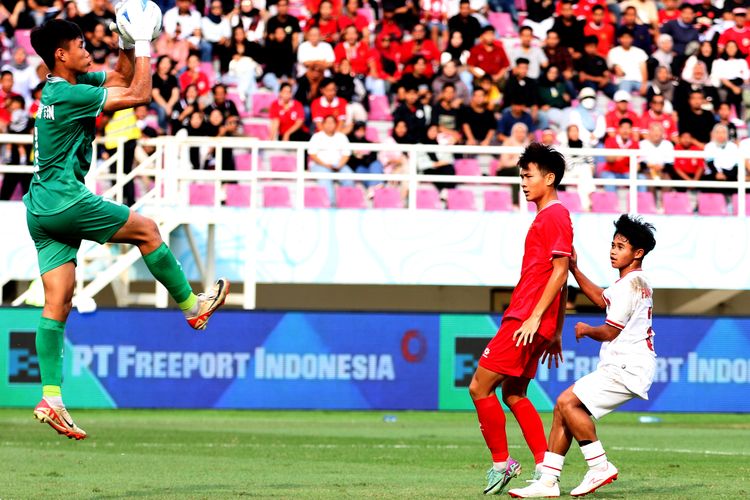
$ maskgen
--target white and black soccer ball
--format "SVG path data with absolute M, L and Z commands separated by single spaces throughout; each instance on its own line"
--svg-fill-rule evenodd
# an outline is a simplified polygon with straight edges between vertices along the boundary
M 133 43 L 133 39 L 129 35 L 133 30 L 131 22 L 141 19 L 157 20 L 154 25 L 154 28 L 151 39 L 154 40 L 160 35 L 162 27 L 162 13 L 159 7 L 153 1 L 147 0 L 125 0 L 117 9 L 118 14 L 117 19 L 117 26 L 120 34 L 126 42 Z

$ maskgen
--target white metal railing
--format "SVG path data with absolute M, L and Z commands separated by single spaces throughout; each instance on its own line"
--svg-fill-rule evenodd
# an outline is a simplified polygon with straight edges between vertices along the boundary
M 395 182 L 407 188 L 408 210 L 416 209 L 416 189 L 419 183 L 448 182 L 462 184 L 511 186 L 520 184 L 519 177 L 421 175 L 418 170 L 417 153 L 444 153 L 497 156 L 504 153 L 519 154 L 524 149 L 498 146 L 455 146 L 380 144 L 352 144 L 352 150 L 402 152 L 408 155 L 407 172 L 395 174 L 374 174 L 316 173 L 307 171 L 304 159 L 308 142 L 261 141 L 251 138 L 160 137 L 141 141 L 141 145 L 154 147 L 156 152 L 126 175 L 122 159 L 122 140 L 118 145 L 118 151 L 105 162 L 93 161 L 87 184 L 93 190 L 98 180 L 112 181 L 113 185 L 104 192 L 103 196 L 122 201 L 124 185 L 138 177 L 151 177 L 154 183 L 136 202 L 134 209 L 147 209 L 160 225 L 166 241 L 171 231 L 182 224 L 204 284 L 213 281 L 215 268 L 215 226 L 238 218 L 216 210 L 197 218 L 195 214 L 182 211 L 185 217 L 175 218 L 175 211 L 158 209 L 163 206 L 176 207 L 187 203 L 187 185 L 193 181 L 213 182 L 215 187 L 214 206 L 221 206 L 223 182 L 245 182 L 250 184 L 250 206 L 241 218 L 253 220 L 259 207 L 259 188 L 261 183 L 272 181 L 293 181 L 295 185 L 294 208 L 304 208 L 304 182 L 322 179 Z M 166 291 L 158 285 L 154 294 L 131 294 L 126 271 L 139 257 L 128 251 L 116 257 L 110 252 L 101 252 L 98 245 L 90 243 L 82 247 L 79 257 L 77 293 L 94 295 L 111 282 L 123 298 L 118 303 L 154 304 L 158 307 L 167 307 Z M 638 187 L 718 188 L 736 190 L 738 195 L 735 213 L 743 217 L 746 212 L 746 180 L 745 157 L 738 158 L 738 182 L 654 180 L 638 178 L 640 150 L 584 149 L 561 149 L 562 153 L 571 156 L 606 157 L 628 157 L 630 166 L 628 179 L 586 179 L 588 183 L 598 186 L 618 186 L 628 188 L 629 212 L 638 212 Z M 250 235 L 243 273 L 244 288 L 242 294 L 234 294 L 231 301 L 248 309 L 255 308 L 256 271 L 255 244 L 256 232 L 254 224 L 245 225 Z M 296 156 L 296 169 L 292 173 L 259 169 L 261 153 L 278 154 L 285 151 Z M 215 148 L 216 170 L 193 170 L 190 164 L 186 148 L 208 146 Z M 250 170 L 223 170 L 222 153 L 223 148 L 244 149 L 251 153 L 252 165 Z M 207 252 L 203 263 L 191 234 L 188 223 L 208 224 Z M 31 143 L 31 136 L 0 135 L 0 143 Z M 92 279 L 85 270 L 94 261 L 105 262 L 107 266 Z M 0 173 L 11 172 L 33 173 L 33 167 L 0 165 Z M 675 151 L 675 158 L 705 158 L 704 152 Z M 519 192 L 518 206 L 521 212 L 528 212 L 528 205 Z M 563 185 L 578 185 L 579 179 L 563 179 Z M 22 303 L 23 295 L 13 303 Z M 109 170 L 114 163 L 115 173 Z M 104 141 L 98 139 L 96 147 Z M 5 282 L 13 276 L 5 276 Z

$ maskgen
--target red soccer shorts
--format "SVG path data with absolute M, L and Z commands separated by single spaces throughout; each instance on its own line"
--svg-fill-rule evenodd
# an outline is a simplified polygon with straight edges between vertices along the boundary
M 531 344 L 523 345 L 516 347 L 516 342 L 513 338 L 513 334 L 521 327 L 522 322 L 515 319 L 503 320 L 497 334 L 488 344 L 479 360 L 479 365 L 493 372 L 515 377 L 522 377 L 531 379 L 535 377 L 539 361 L 550 341 L 537 333 Z

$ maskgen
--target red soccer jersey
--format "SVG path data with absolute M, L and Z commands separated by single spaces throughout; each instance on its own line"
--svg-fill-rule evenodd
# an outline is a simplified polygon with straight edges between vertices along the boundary
M 691 176 L 694 175 L 698 170 L 703 171 L 705 168 L 704 160 L 699 158 L 675 158 L 674 165 L 675 170 L 679 170 Z M 692 145 L 687 148 L 683 147 L 681 144 L 677 144 L 674 148 L 675 151 L 702 151 L 698 146 Z
M 350 46 L 345 42 L 341 42 L 334 48 L 335 60 L 337 64 L 346 58 L 351 64 L 352 72 L 358 75 L 365 76 L 369 76 L 369 63 L 371 59 L 371 49 L 365 41 L 359 41 L 355 46 Z
M 328 116 L 335 116 L 340 122 L 346 118 L 346 110 L 347 102 L 344 98 L 335 97 L 329 102 L 322 96 L 313 101 L 311 105 L 311 115 L 313 122 L 319 124 Z
M 659 123 L 663 126 L 665 138 L 674 141 L 678 134 L 677 126 L 673 117 L 671 114 L 663 113 L 659 116 L 655 115 L 652 110 L 648 110 L 642 116 L 640 124 L 640 132 L 643 134 L 647 133 L 649 128 L 650 124 L 655 122 Z
M 587 22 L 590 21 L 591 15 L 591 9 L 596 5 L 601 5 L 604 9 L 605 20 L 609 18 L 609 13 L 606 0 L 581 0 L 573 5 L 573 11 L 575 16 L 580 18 L 581 17 L 585 18 Z M 561 3 L 557 2 L 556 13 L 559 17 L 561 9 Z
M 335 39 L 339 32 L 338 24 L 335 18 L 332 18 L 326 21 L 322 19 L 316 24 L 312 22 L 308 22 L 307 26 L 305 30 L 307 31 L 311 28 L 315 26 L 319 27 L 321 38 L 322 40 L 330 44 L 335 43 Z
M 292 100 L 285 106 L 278 100 L 272 103 L 269 112 L 270 119 L 279 119 L 279 137 L 281 137 L 300 119 L 304 120 L 304 110 L 302 104 L 298 101 Z M 302 130 L 307 130 L 303 124 Z
M 584 28 L 584 36 L 596 36 L 599 41 L 597 47 L 597 51 L 600 56 L 606 59 L 609 51 L 614 46 L 615 36 L 615 30 L 613 26 L 607 23 L 597 26 L 592 22 L 588 22 Z
M 607 161 L 603 170 L 620 174 L 628 174 L 630 167 L 629 157 L 618 156 L 612 161 Z M 638 143 L 632 139 L 625 141 L 618 135 L 611 137 L 607 137 L 604 144 L 606 149 L 639 149 Z
M 478 67 L 491 76 L 495 75 L 500 71 L 510 66 L 507 55 L 501 42 L 495 41 L 491 50 L 487 51 L 482 43 L 472 47 L 467 63 L 468 65 Z
M 658 12 L 658 21 L 660 26 L 662 26 L 669 21 L 678 19 L 680 16 L 680 11 L 677 9 L 671 12 L 667 12 L 666 10 L 660 9 Z
M 718 40 L 718 46 L 721 48 L 725 47 L 730 40 L 736 42 L 740 51 L 746 56 L 750 54 L 750 27 L 746 26 L 740 30 L 735 27 L 730 28 L 724 31 L 720 36 Z
M 318 13 L 320 8 L 320 4 L 323 0 L 305 0 L 305 5 L 310 13 L 313 15 Z M 342 0 L 331 0 L 332 6 L 332 14 L 333 18 L 337 18 L 341 13 L 343 4 Z
M 411 72 L 413 68 L 412 59 L 418 55 L 425 57 L 427 67 L 425 71 L 425 76 L 431 78 L 434 74 L 434 63 L 440 61 L 440 52 L 432 40 L 426 39 L 422 41 L 421 46 L 417 46 L 414 40 L 404 42 L 401 46 L 402 53 L 401 60 L 405 65 L 404 72 Z
M 365 28 L 369 28 L 369 21 L 365 16 L 361 14 L 357 14 L 353 17 L 342 14 L 338 19 L 339 32 L 343 32 L 344 29 L 353 24 L 361 34 Z
M 208 77 L 202 72 L 192 73 L 189 71 L 185 71 L 180 75 L 179 80 L 180 88 L 183 93 L 190 84 L 195 84 L 200 96 L 206 95 L 210 89 L 210 83 Z
M 631 109 L 622 115 L 616 108 L 605 114 L 606 130 L 609 135 L 614 134 L 619 126 L 620 120 L 627 118 L 632 121 L 633 137 L 639 137 L 640 131 L 639 127 L 641 122 L 640 117 L 634 112 Z
M 552 260 L 556 256 L 570 256 L 572 252 L 573 228 L 568 210 L 558 201 L 554 201 L 542 209 L 536 216 L 527 233 L 522 264 L 521 276 L 512 294 L 510 303 L 502 319 L 511 318 L 524 321 L 529 317 L 539 301 L 553 270 Z M 554 337 L 559 310 L 559 292 L 542 316 L 538 333 L 549 340 Z

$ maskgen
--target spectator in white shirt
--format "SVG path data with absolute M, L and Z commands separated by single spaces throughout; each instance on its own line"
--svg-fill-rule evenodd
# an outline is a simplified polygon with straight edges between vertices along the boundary
M 528 71 L 527 76 L 535 80 L 539 79 L 542 71 L 548 64 L 548 60 L 544 52 L 541 47 L 532 45 L 533 37 L 533 32 L 531 27 L 527 26 L 523 26 L 519 29 L 518 44 L 509 49 L 508 54 L 508 58 L 514 67 L 518 58 L 524 58 L 529 60 Z
M 300 44 L 297 54 L 298 66 L 298 76 L 302 76 L 308 68 L 315 66 L 322 67 L 327 71 L 332 67 L 335 60 L 334 52 L 330 44 L 321 40 L 320 28 L 313 27 L 307 32 L 306 41 Z
M 202 28 L 203 39 L 210 43 L 212 47 L 212 55 L 221 58 L 229 46 L 231 38 L 231 27 L 228 19 L 223 16 L 223 9 L 221 0 L 211 0 L 209 14 L 202 18 L 201 30 Z
M 743 86 L 750 77 L 750 70 L 746 60 L 739 51 L 738 44 L 733 40 L 729 40 L 726 45 L 723 56 L 715 61 L 712 67 L 710 77 L 711 85 L 718 88 L 723 102 L 727 102 L 731 105 L 735 106 L 737 114 L 741 115 L 742 94 Z
M 194 50 L 199 50 L 201 55 L 201 61 L 211 61 L 212 53 L 212 48 L 210 43 L 202 38 L 202 17 L 200 13 L 193 8 L 193 0 L 176 0 L 176 6 L 166 11 L 164 14 L 162 23 L 164 32 L 170 37 L 188 41 Z M 180 24 L 180 30 L 177 34 L 177 25 Z
M 339 172 L 349 174 L 353 173 L 352 169 L 347 165 L 351 152 L 351 147 L 347 136 L 338 131 L 338 121 L 335 116 L 330 115 L 323 119 L 322 129 L 311 137 L 308 148 L 310 162 L 309 167 L 310 172 L 324 173 Z M 324 187 L 333 203 L 335 198 L 332 179 L 321 179 L 317 182 Z M 342 180 L 338 182 L 343 186 L 354 186 L 354 180 Z
M 241 25 L 246 33 L 247 41 L 261 43 L 265 35 L 265 23 L 261 11 L 259 10 L 260 6 L 254 4 L 253 0 L 240 0 L 239 9 L 236 9 L 230 19 L 231 26 L 233 27 Z
M 706 170 L 703 179 L 732 182 L 737 180 L 739 158 L 740 156 L 739 149 L 737 145 L 729 140 L 728 130 L 726 125 L 718 124 L 714 126 L 711 135 L 711 140 L 706 146 L 704 151 L 706 156 Z
M 13 59 L 8 63 L 2 66 L 2 71 L 10 71 L 13 75 L 13 86 L 12 91 L 21 95 L 27 103 L 32 102 L 32 90 L 38 85 L 40 81 L 37 75 L 37 65 L 33 65 L 29 63 L 25 49 L 21 47 L 17 47 L 13 52 Z
M 642 95 L 645 95 L 647 88 L 647 64 L 648 56 L 644 51 L 637 47 L 633 46 L 634 37 L 631 31 L 627 29 L 623 29 L 620 34 L 619 39 L 620 45 L 611 49 L 608 54 L 608 58 L 607 63 L 617 78 L 619 90 L 624 90 L 628 92 L 638 92 Z
M 642 170 L 648 178 L 655 179 L 670 179 L 674 160 L 674 147 L 673 143 L 664 138 L 665 133 L 662 124 L 658 122 L 652 122 L 649 126 L 646 138 L 641 140 L 639 144 L 639 148 L 643 153 L 639 160 Z

